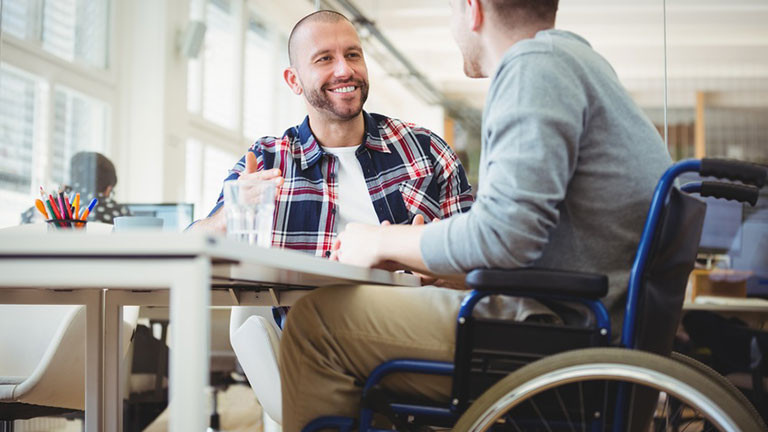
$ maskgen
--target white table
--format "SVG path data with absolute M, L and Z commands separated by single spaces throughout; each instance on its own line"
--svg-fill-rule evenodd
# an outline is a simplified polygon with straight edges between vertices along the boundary
M 210 341 L 208 308 L 213 302 L 219 304 L 238 304 L 289 305 L 311 288 L 348 283 L 363 283 L 387 285 L 419 285 L 416 276 L 350 266 L 293 251 L 253 247 L 220 237 L 198 234 L 125 234 L 84 235 L 77 233 L 57 233 L 0 234 L 0 304 L 45 303 L 87 304 L 86 376 L 86 431 L 121 430 L 121 392 L 118 378 L 121 366 L 120 324 L 122 304 L 169 304 L 174 333 L 171 347 L 169 397 L 171 401 L 170 426 L 171 431 L 203 431 L 207 426 L 206 393 Z M 103 317 L 92 310 L 103 292 L 105 308 Z M 63 290 L 71 290 L 72 296 L 56 295 Z

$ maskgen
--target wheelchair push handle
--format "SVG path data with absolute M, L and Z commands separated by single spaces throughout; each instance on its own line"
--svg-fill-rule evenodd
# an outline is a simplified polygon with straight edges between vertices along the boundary
M 768 172 L 765 168 L 755 164 L 735 160 L 725 159 L 703 158 L 701 161 L 700 175 L 705 177 L 709 176 L 724 179 L 739 181 L 756 186 L 758 188 L 762 188 L 766 183 L 766 179 Z
M 738 201 L 751 204 L 752 206 L 756 205 L 759 195 L 759 190 L 756 186 L 724 183 L 720 182 L 705 181 L 701 183 L 700 195 L 703 197 L 712 197 Z

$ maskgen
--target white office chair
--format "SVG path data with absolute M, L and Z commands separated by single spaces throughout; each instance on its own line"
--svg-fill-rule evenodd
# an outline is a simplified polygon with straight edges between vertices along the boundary
M 281 384 L 278 364 L 280 329 L 275 325 L 272 315 L 271 307 L 233 307 L 230 318 L 230 343 L 257 398 L 262 406 L 264 415 L 264 432 L 279 430 L 282 419 Z
M 0 406 L 7 418 L 10 410 L 10 419 L 21 419 L 67 411 L 83 411 L 85 403 L 85 365 L 86 311 L 84 306 L 74 305 L 0 305 L 0 350 L 3 354 L 0 358 L 0 404 L 9 403 L 14 405 Z M 127 349 L 138 315 L 138 307 L 126 307 L 124 313 L 124 330 L 123 347 Z

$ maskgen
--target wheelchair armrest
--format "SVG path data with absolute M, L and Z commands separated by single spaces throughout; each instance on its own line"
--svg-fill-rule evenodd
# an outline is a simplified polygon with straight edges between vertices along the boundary
M 605 296 L 608 291 L 608 279 L 605 275 L 548 269 L 536 268 L 521 268 L 508 270 L 492 269 L 477 269 L 468 273 L 465 280 L 467 285 L 473 289 L 480 291 L 497 291 L 519 296 L 561 296 L 576 297 L 595 300 Z

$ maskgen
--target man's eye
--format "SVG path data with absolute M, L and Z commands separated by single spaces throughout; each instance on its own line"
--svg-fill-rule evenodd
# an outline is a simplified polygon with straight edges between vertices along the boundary
M 349 53 L 347 56 L 351 58 L 356 58 L 360 57 L 360 54 L 358 53 Z
M 319 62 L 324 62 L 330 60 L 330 57 L 328 56 L 324 56 L 319 58 L 316 60 Z

